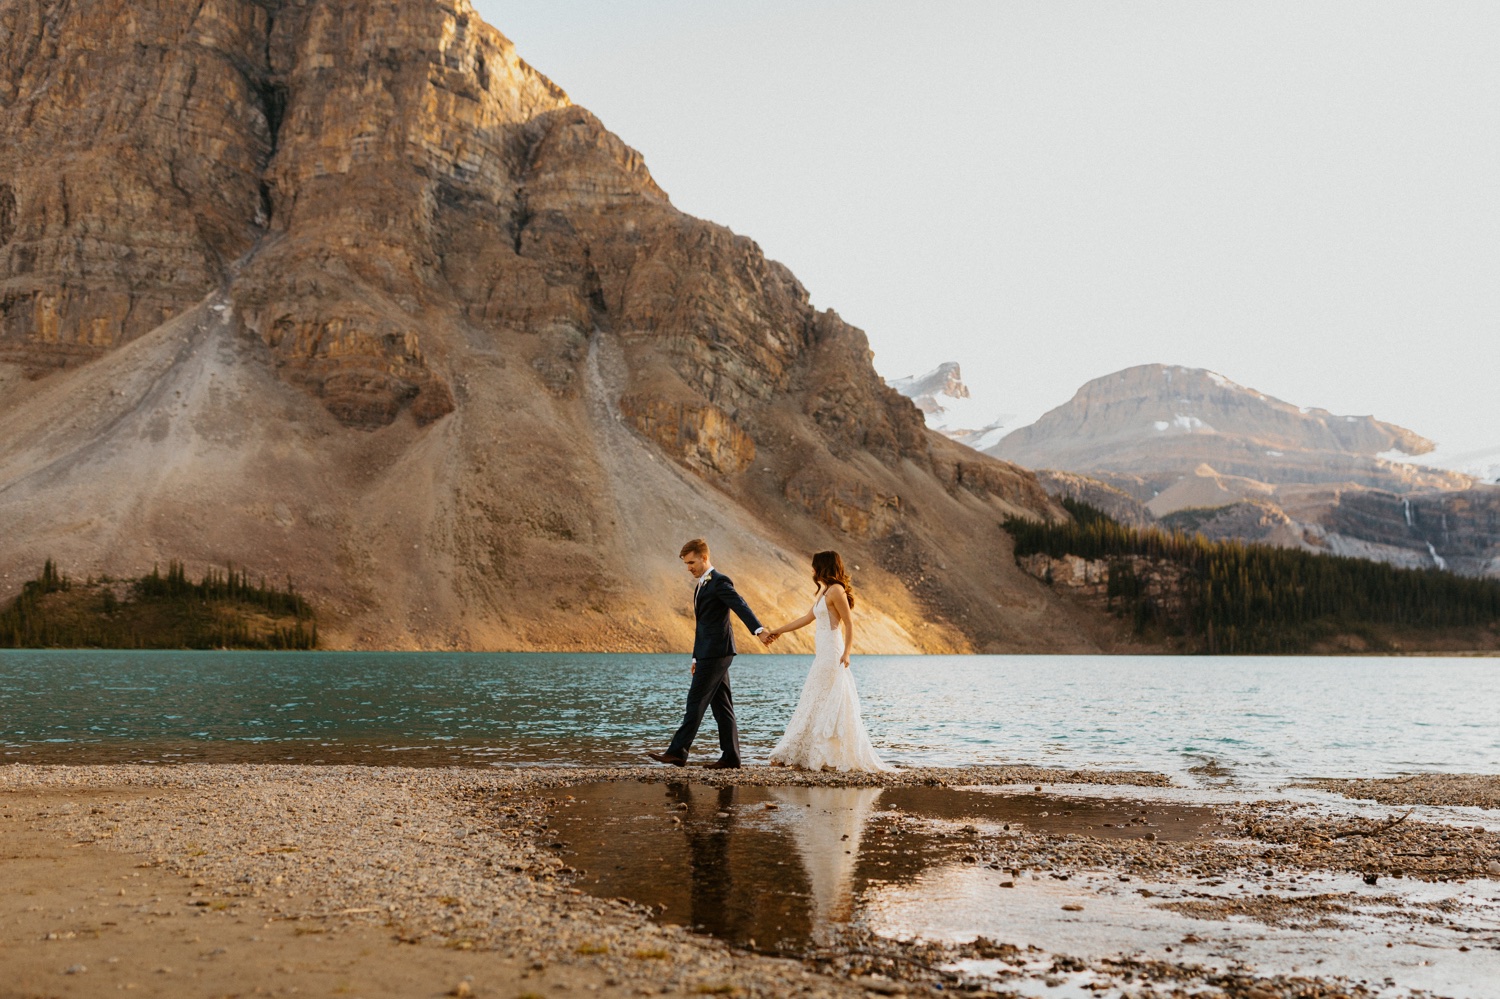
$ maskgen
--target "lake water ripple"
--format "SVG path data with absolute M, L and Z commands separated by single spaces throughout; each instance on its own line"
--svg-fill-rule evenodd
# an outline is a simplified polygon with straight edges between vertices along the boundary
M 0 650 L 0 759 L 91 761 L 110 759 L 284 759 L 381 762 L 591 765 L 642 762 L 641 750 L 663 746 L 680 719 L 687 682 L 686 657 L 673 655 L 372 653 L 235 653 Z M 1416 771 L 1495 772 L 1500 760 L 1500 665 L 1492 659 L 1029 656 L 862 656 L 853 662 L 867 721 L 878 748 L 897 765 L 1034 764 L 1057 767 L 1148 769 L 1199 781 L 1228 778 L 1249 784 L 1298 776 L 1380 776 Z M 746 758 L 763 762 L 795 705 L 809 659 L 805 656 L 748 655 L 738 658 L 731 676 Z M 715 739 L 710 718 L 698 749 L 711 755 Z

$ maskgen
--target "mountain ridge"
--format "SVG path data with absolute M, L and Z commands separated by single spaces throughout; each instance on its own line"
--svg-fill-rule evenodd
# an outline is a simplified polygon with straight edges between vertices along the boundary
M 208 0 L 192 9 L 162 1 L 88 0 L 63 6 L 26 0 L 1 13 L 0 174 L 6 186 L 0 288 L 0 513 L 15 529 L 0 539 L 0 591 L 49 556 L 82 573 L 137 574 L 152 562 L 180 556 L 192 571 L 227 561 L 296 585 L 319 605 L 320 635 L 334 647 L 648 650 L 682 647 L 692 633 L 677 546 L 700 534 L 766 617 L 799 615 L 809 594 L 806 554 L 836 546 L 859 570 L 866 651 L 1086 651 L 1117 646 L 1119 629 L 1061 601 L 1013 567 L 1002 519 L 1059 514 L 1033 474 L 928 432 L 917 409 L 875 375 L 865 334 L 812 304 L 797 278 L 743 236 L 676 211 L 637 153 L 531 66 L 463 0 L 374 7 L 348 1 Z
M 1500 533 L 1493 515 L 1500 491 L 1459 472 L 1392 459 L 1393 450 L 1411 456 L 1429 453 L 1434 444 L 1414 431 L 1370 417 L 1339 416 L 1319 408 L 1295 406 L 1236 383 L 1215 372 L 1179 366 L 1140 365 L 1089 381 L 1068 402 L 1006 437 L 989 451 L 1035 467 L 1048 492 L 1092 503 L 1139 527 L 1142 516 L 1162 518 L 1162 525 L 1197 532 L 1212 540 L 1232 539 L 1370 559 L 1410 568 L 1440 567 L 1472 576 L 1500 575 Z M 1144 507 L 1134 511 L 1116 489 Z
M 1085 383 L 1070 401 L 1048 412 L 1031 425 L 1015 430 L 987 451 L 1032 467 L 1057 467 L 1075 471 L 1134 471 L 1143 453 L 1150 453 L 1161 471 L 1182 474 L 1205 461 L 1224 474 L 1244 475 L 1268 482 L 1337 481 L 1321 468 L 1333 469 L 1342 478 L 1375 486 L 1392 483 L 1401 473 L 1440 481 L 1441 473 L 1422 471 L 1403 473 L 1376 456 L 1396 449 L 1413 456 L 1432 451 L 1432 442 L 1407 429 L 1366 416 L 1338 416 L 1322 409 L 1296 406 L 1239 385 L 1212 371 L 1151 363 L 1124 369 Z M 1266 458 L 1288 458 L 1288 451 L 1315 453 L 1317 462 L 1270 461 Z

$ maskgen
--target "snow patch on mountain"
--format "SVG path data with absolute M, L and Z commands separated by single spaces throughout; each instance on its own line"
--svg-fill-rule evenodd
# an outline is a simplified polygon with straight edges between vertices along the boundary
M 1211 433 L 1215 432 L 1213 428 L 1197 417 L 1183 414 L 1175 414 L 1172 421 L 1153 421 L 1153 428 L 1158 432 L 1165 432 L 1173 429 L 1188 433 L 1198 432 Z

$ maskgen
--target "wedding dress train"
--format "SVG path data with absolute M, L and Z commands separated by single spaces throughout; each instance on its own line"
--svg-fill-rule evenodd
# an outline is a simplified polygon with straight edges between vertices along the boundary
M 798 704 L 781 739 L 771 753 L 771 763 L 813 770 L 862 771 L 888 771 L 893 769 L 882 762 L 872 746 L 861 716 L 860 704 L 851 671 L 842 665 L 843 632 L 832 625 L 824 597 L 820 595 L 813 606 L 815 653 Z

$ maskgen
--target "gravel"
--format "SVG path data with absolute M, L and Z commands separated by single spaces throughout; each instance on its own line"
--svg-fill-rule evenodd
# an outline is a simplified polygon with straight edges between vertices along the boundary
M 310 931 L 334 934 L 357 923 L 386 926 L 398 940 L 497 950 L 535 966 L 587 963 L 642 994 L 665 990 L 709 994 L 732 985 L 742 995 L 864 995 L 867 989 L 844 980 L 811 975 L 804 963 L 735 951 L 717 940 L 652 922 L 649 910 L 623 899 L 597 900 L 568 885 L 571 869 L 544 844 L 547 809 L 535 792 L 600 781 L 692 779 L 711 784 L 828 785 L 1170 783 L 1158 774 L 1059 771 L 1033 767 L 929 768 L 874 775 L 844 775 L 766 768 L 719 771 L 657 767 L 491 769 L 225 764 L 61 766 L 14 764 L 0 767 L 0 793 L 32 789 L 130 791 L 96 807 L 87 796 L 59 803 L 42 821 L 77 838 L 138 855 L 202 883 L 205 903 L 220 907 L 253 898 L 273 919 L 307 921 Z
M 608 780 L 691 780 L 707 784 L 882 786 L 1022 786 L 1060 792 L 1078 783 L 1164 787 L 1172 782 L 1159 774 L 1052 770 L 1029 767 L 921 768 L 882 774 L 846 775 L 755 767 L 730 772 L 659 767 L 482 769 L 236 764 L 58 766 L 15 764 L 0 767 L 0 793 L 34 790 L 101 792 L 60 798 L 38 821 L 52 829 L 138 856 L 201 882 L 202 902 L 218 908 L 253 901 L 273 919 L 290 920 L 330 936 L 359 923 L 386 927 L 396 939 L 499 952 L 535 967 L 589 965 L 628 991 L 755 996 L 861 996 L 980 985 L 937 970 L 943 963 L 974 956 L 1014 960 L 1014 978 L 1064 981 L 1081 973 L 1128 984 L 1138 996 L 1364 996 L 1363 987 L 1311 978 L 1275 978 L 1124 958 L 1087 962 L 982 940 L 960 945 L 882 940 L 852 927 L 840 946 L 801 961 L 750 953 L 651 919 L 651 911 L 625 899 L 595 899 L 570 886 L 574 872 L 548 846 L 548 810 L 539 792 Z M 965 830 L 976 862 L 1030 876 L 1107 871 L 1144 879 L 1290 878 L 1312 870 L 1437 880 L 1500 876 L 1500 835 L 1472 827 L 1334 816 L 1312 806 L 1281 801 L 1217 806 L 1210 835 L 1184 840 L 1117 839 L 1031 830 Z M 1215 919 L 1236 914 L 1272 925 L 1314 925 L 1347 912 L 1349 899 L 1326 893 L 1298 901 L 1177 900 L 1178 912 Z M 1443 803 L 1472 804 L 1475 788 L 1495 788 L 1497 778 L 1438 778 L 1412 789 L 1451 795 Z M 1412 788 L 1413 782 L 1341 782 L 1345 785 Z
M 1500 777 L 1489 775 L 1463 774 L 1418 774 L 1400 778 L 1376 779 L 1315 779 L 1298 782 L 1298 786 L 1314 787 L 1357 799 L 1367 799 L 1390 805 L 1431 805 L 1466 806 L 1487 809 L 1500 809 Z

